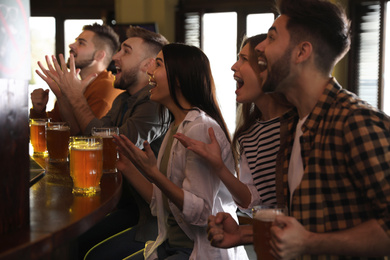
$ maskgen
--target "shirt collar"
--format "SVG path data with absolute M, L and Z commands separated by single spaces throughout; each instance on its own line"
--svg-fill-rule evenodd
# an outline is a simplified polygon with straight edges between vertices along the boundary
M 335 78 L 331 78 L 329 82 L 312 111 L 305 122 L 302 127 L 302 131 L 304 132 L 310 129 L 311 131 L 315 131 L 317 128 L 319 123 L 324 117 L 327 112 L 333 103 L 337 95 L 337 94 L 342 88 L 339 84 Z

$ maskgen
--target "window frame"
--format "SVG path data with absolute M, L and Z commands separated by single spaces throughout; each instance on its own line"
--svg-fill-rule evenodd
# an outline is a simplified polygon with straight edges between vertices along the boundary
M 274 0 L 243 0 L 239 1 L 229 0 L 216 0 L 212 1 L 206 0 L 183 0 L 178 3 L 175 20 L 175 40 L 178 42 L 185 42 L 185 30 L 184 26 L 185 22 L 185 15 L 188 13 L 194 13 L 198 14 L 200 18 L 199 30 L 200 40 L 200 48 L 202 48 L 202 18 L 205 13 L 230 12 L 237 12 L 237 50 L 239 49 L 243 37 L 246 33 L 246 18 L 248 14 L 259 13 L 274 13 L 276 19 L 277 15 L 274 5 L 275 5 Z
M 388 0 L 349 0 L 349 15 L 352 22 L 351 25 L 352 40 L 351 45 L 348 66 L 348 80 L 350 88 L 349 90 L 355 93 L 365 100 L 364 96 L 359 95 L 359 78 L 360 80 L 359 70 L 361 66 L 359 52 L 362 47 L 361 39 L 362 25 L 361 21 L 366 13 L 362 13 L 361 7 L 362 5 L 379 4 L 380 8 L 379 13 L 378 11 L 380 25 L 378 39 L 378 60 L 377 91 L 377 108 L 383 110 L 384 77 L 385 65 L 385 58 L 384 54 L 385 48 L 384 35 L 386 16 L 385 14 Z

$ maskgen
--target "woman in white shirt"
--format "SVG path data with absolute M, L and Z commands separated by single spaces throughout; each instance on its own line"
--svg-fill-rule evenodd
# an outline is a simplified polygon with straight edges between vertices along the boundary
M 120 158 L 117 167 L 150 205 L 152 214 L 157 215 L 159 234 L 156 240 L 146 244 L 144 252 L 145 259 L 248 259 L 243 246 L 227 249 L 222 249 L 211 246 L 207 238 L 207 223 L 208 217 L 222 211 L 229 213 L 237 220 L 236 212 L 237 208 L 230 193 L 218 176 L 212 173 L 208 163 L 201 157 L 192 151 L 188 150 L 172 136 L 177 133 L 181 133 L 193 139 L 203 142 L 210 143 L 208 129 L 213 128 L 215 135 L 215 139 L 220 148 L 222 161 L 230 175 L 235 178 L 235 162 L 230 146 L 229 136 L 215 97 L 215 89 L 208 59 L 204 53 L 198 48 L 180 44 L 169 44 L 164 46 L 156 58 L 154 66 L 147 71 L 150 76 L 150 84 L 155 86 L 150 91 L 150 99 L 168 108 L 170 116 L 163 121 L 171 124 L 162 144 L 157 161 L 148 143 L 144 144 L 144 151 L 140 150 L 123 135 L 116 137 Z
M 240 167 L 239 180 L 231 175 L 221 159 L 219 146 L 214 137 L 213 129 L 209 130 L 211 143 L 204 143 L 191 139 L 180 133 L 175 135 L 188 149 L 195 152 L 207 160 L 213 168 L 213 172 L 222 180 L 232 194 L 235 201 L 241 210 L 251 216 L 251 208 L 262 203 L 271 204 L 282 203 L 276 199 L 275 165 L 280 145 L 280 124 L 289 118 L 291 106 L 282 95 L 274 94 L 267 94 L 263 92 L 262 85 L 266 78 L 267 72 L 261 65 L 259 54 L 255 52 L 255 46 L 267 38 L 267 34 L 260 34 L 243 40 L 238 60 L 232 67 L 234 78 L 237 82 L 236 100 L 241 106 L 237 117 L 239 121 L 233 139 L 232 146 L 240 160 Z

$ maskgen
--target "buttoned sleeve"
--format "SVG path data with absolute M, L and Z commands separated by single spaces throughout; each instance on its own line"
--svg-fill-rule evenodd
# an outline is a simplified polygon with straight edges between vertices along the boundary
M 260 205 L 262 200 L 261 199 L 258 191 L 253 181 L 253 177 L 250 171 L 247 159 L 245 153 L 241 153 L 240 164 L 240 173 L 239 178 L 242 183 L 246 184 L 251 194 L 251 201 L 247 208 L 240 207 L 237 203 L 237 205 L 241 211 L 245 213 L 249 216 L 252 217 L 252 213 L 251 209 L 256 205 Z
M 184 192 L 184 201 L 183 210 L 180 214 L 184 221 L 190 224 L 200 226 L 206 226 L 208 217 L 213 213 L 214 200 L 216 197 L 219 190 L 220 182 L 219 178 L 214 174 L 206 161 L 195 153 L 189 150 L 184 150 L 185 154 L 184 177 L 182 188 Z M 194 125 L 183 133 L 191 138 L 207 143 L 210 143 L 210 139 L 208 133 L 209 124 L 199 123 Z M 222 131 L 218 126 L 214 125 L 213 128 L 216 134 L 216 137 L 223 151 L 226 150 L 226 143 L 228 143 Z

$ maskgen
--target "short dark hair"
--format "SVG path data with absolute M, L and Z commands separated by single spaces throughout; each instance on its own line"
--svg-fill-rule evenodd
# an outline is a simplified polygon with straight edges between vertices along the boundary
M 350 23 L 344 10 L 341 5 L 332 3 L 327 0 L 281 0 L 277 3 L 280 14 L 288 16 L 287 29 L 289 31 L 292 42 L 296 44 L 306 40 L 311 42 L 315 53 L 315 61 L 318 68 L 324 73 L 329 74 L 335 65 L 346 53 L 350 47 L 351 38 Z
M 143 39 L 143 40 L 148 46 L 152 56 L 157 56 L 157 55 L 161 50 L 163 46 L 169 43 L 167 39 L 162 35 L 143 28 L 138 26 L 130 26 L 127 31 L 126 35 L 128 38 L 137 37 Z
M 104 49 L 104 50 L 108 51 L 107 56 L 107 61 L 109 62 L 112 60 L 112 56 L 117 52 L 120 45 L 119 37 L 117 33 L 110 26 L 104 25 L 100 25 L 96 23 L 95 23 L 91 25 L 86 25 L 83 27 L 83 31 L 87 30 L 95 33 L 93 40 L 92 40 L 95 46 L 98 50 Z M 106 49 L 105 46 L 109 48 Z

